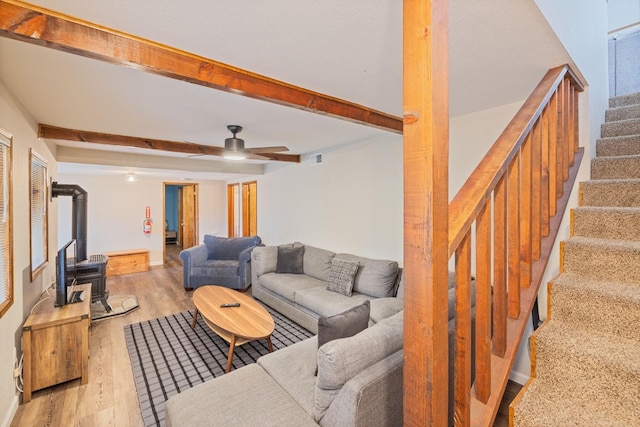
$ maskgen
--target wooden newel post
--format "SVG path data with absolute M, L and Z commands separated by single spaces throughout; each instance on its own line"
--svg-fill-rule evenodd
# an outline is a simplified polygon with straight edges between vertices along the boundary
M 447 333 L 448 307 L 448 133 L 449 112 L 448 103 L 448 0 L 404 0 L 404 191 L 404 267 L 405 295 L 404 308 L 404 424 L 410 426 L 446 426 L 448 422 L 448 337 Z

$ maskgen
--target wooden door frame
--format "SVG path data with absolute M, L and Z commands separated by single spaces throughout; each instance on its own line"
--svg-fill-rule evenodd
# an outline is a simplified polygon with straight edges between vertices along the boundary
M 251 218 L 255 220 L 254 234 L 257 235 L 257 193 L 255 198 L 255 204 L 252 211 L 248 211 L 248 205 L 252 204 L 248 202 L 249 196 L 247 189 L 254 185 L 257 192 L 257 180 L 247 181 L 227 184 L 227 223 L 228 221 L 227 233 L 228 237 L 245 237 L 251 235 L 252 228 L 250 224 Z M 236 218 L 235 193 L 236 188 L 238 191 L 238 199 L 240 203 L 240 219 L 239 217 L 240 232 L 238 236 L 235 235 Z
M 166 263 L 166 241 L 164 235 L 164 226 L 166 219 L 166 187 L 171 186 L 180 187 L 191 186 L 195 187 L 195 201 L 194 230 L 195 240 L 197 243 L 199 234 L 198 225 L 198 217 L 199 197 L 198 193 L 199 187 L 199 183 L 168 182 L 163 182 L 162 193 L 162 226 L 163 230 L 162 237 L 163 259 L 163 263 Z M 182 243 L 181 237 L 182 235 L 182 230 L 179 223 L 177 232 L 180 239 L 179 242 Z
M 243 182 L 241 186 L 242 190 L 241 192 L 242 202 L 242 236 L 245 237 L 253 235 L 257 235 L 257 180 Z M 249 189 L 253 186 L 256 193 L 255 198 L 255 204 L 251 202 L 252 198 Z M 255 221 L 252 228 L 252 222 Z M 253 209 L 249 208 L 253 207 Z
M 233 203 L 234 199 L 234 192 L 237 187 L 238 193 L 240 198 L 240 183 L 234 183 L 232 184 L 227 184 L 227 221 L 228 225 L 227 230 L 227 237 L 235 237 L 235 204 Z

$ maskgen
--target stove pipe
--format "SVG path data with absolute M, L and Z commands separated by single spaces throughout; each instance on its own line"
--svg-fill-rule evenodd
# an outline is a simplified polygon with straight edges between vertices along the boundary
M 78 185 L 60 184 L 53 181 L 51 198 L 55 198 L 59 196 L 72 196 L 72 238 L 76 239 L 76 249 L 77 261 L 82 261 L 87 260 L 87 208 L 88 196 L 87 192 Z

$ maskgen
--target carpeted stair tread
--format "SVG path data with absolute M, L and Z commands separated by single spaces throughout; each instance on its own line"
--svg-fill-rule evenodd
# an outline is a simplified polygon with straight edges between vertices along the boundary
M 564 384 L 571 384 L 571 393 L 590 396 L 596 399 L 612 399 L 628 409 L 637 407 L 640 412 L 640 346 L 638 341 L 571 327 L 565 323 L 552 319 L 536 331 L 533 336 L 535 351 L 535 378 L 549 382 Z
M 580 236 L 610 239 L 623 239 L 640 240 L 640 207 L 604 207 L 582 206 L 574 209 L 572 213 L 572 232 L 574 236 Z
M 601 125 L 601 137 L 607 137 L 627 135 L 635 135 L 640 134 L 640 118 L 632 118 L 634 119 L 629 119 L 612 122 L 606 122 Z
M 566 394 L 571 389 L 562 384 L 533 379 L 528 385 L 514 412 L 513 427 L 547 427 L 574 426 L 623 427 L 638 426 L 638 415 L 634 412 L 626 413 L 615 405 L 604 405 L 600 399 L 595 400 L 579 395 Z
M 609 101 L 609 108 L 617 108 L 635 104 L 640 104 L 640 93 L 631 93 L 633 94 L 628 94 L 610 98 Z
M 625 179 L 623 180 L 593 180 L 580 182 L 581 206 L 599 206 L 622 207 L 640 207 L 640 179 Z
M 636 104 L 640 104 L 640 92 L 636 92 L 634 93 L 630 93 L 609 98 L 609 108 L 616 108 Z
M 624 135 L 624 136 L 601 138 L 596 141 L 596 155 L 604 157 L 610 156 L 629 155 L 633 155 L 640 154 L 640 135 Z
M 613 108 L 609 108 L 605 113 L 605 121 L 610 122 L 629 119 L 634 118 L 640 118 L 640 104 L 632 104 Z
M 640 345 L 640 283 L 628 283 L 599 280 L 573 274 L 563 273 L 549 283 L 549 306 L 551 313 L 550 318 L 556 321 L 564 323 L 573 327 L 601 333 L 614 335 L 622 338 L 636 340 Z M 575 303 L 580 300 L 580 304 Z
M 640 179 L 640 155 L 629 155 L 625 156 L 597 157 L 591 161 L 591 177 L 593 180 L 602 179 Z
M 579 236 L 575 236 L 562 243 L 563 261 L 563 272 L 578 274 L 597 279 L 618 281 L 627 283 L 632 282 L 640 282 L 640 242 L 636 241 L 592 238 Z

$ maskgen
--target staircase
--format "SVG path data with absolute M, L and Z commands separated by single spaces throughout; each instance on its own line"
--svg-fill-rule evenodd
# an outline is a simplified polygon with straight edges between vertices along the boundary
M 640 93 L 612 98 L 601 130 L 602 138 L 597 141 L 597 157 L 592 160 L 591 180 L 580 183 L 580 206 L 572 212 L 572 237 L 561 243 L 561 274 L 549 284 L 549 318 L 532 336 L 530 341 L 532 361 L 531 378 L 511 405 L 510 419 L 513 426 L 640 426 Z

